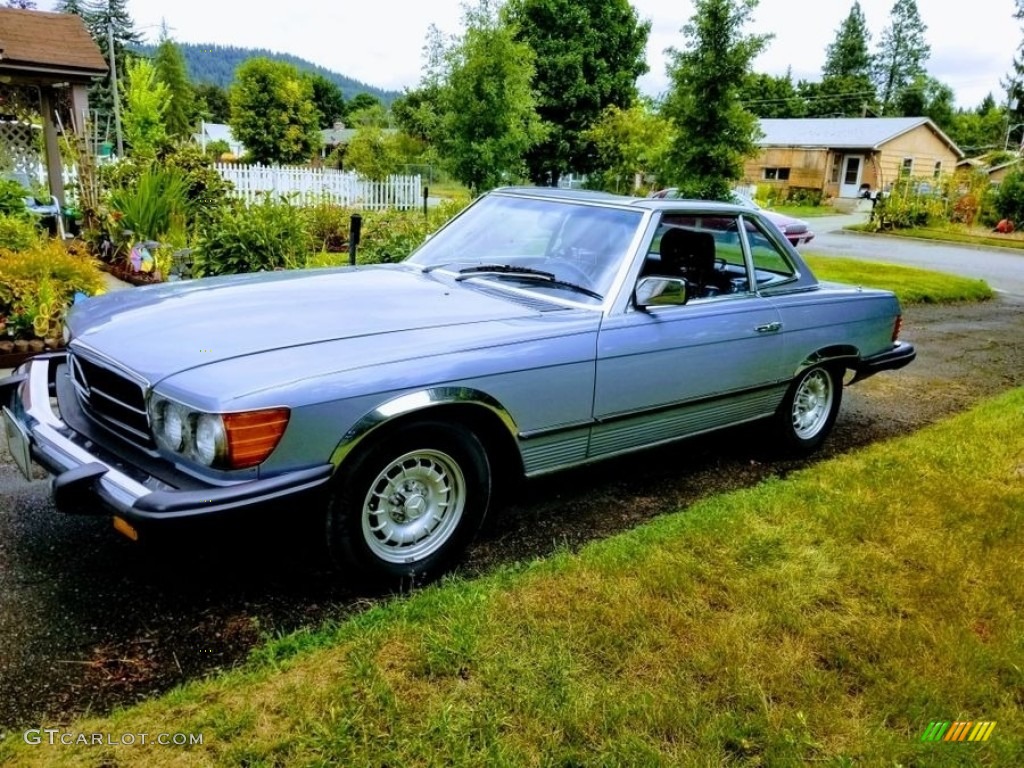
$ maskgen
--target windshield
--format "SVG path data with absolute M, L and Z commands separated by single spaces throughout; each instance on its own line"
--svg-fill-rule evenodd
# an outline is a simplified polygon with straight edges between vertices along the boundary
M 463 278 L 486 279 L 548 293 L 569 294 L 571 299 L 593 302 L 607 295 L 616 274 L 643 219 L 643 212 L 604 207 L 562 200 L 539 200 L 492 195 L 482 199 L 424 244 L 408 259 L 408 263 L 431 269 L 442 268 L 460 274 Z

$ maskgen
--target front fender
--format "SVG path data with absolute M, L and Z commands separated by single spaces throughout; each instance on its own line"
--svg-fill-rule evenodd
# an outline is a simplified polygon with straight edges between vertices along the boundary
M 451 405 L 470 406 L 484 409 L 498 419 L 514 440 L 517 436 L 518 428 L 511 414 L 493 397 L 476 389 L 464 387 L 437 387 L 404 394 L 379 405 L 364 415 L 348 430 L 332 453 L 331 464 L 337 469 L 352 452 L 366 439 L 387 425 L 412 414 L 427 413 L 437 408 Z

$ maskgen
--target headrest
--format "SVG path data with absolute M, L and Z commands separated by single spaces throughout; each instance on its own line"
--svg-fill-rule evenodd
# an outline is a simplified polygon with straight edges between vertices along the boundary
M 674 227 L 667 230 L 662 237 L 659 250 L 663 267 L 670 272 L 681 271 L 679 272 L 702 273 L 713 271 L 715 263 L 715 237 L 709 232 L 698 231 Z

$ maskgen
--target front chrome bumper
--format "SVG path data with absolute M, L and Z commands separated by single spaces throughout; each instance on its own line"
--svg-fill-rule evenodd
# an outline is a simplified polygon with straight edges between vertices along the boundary
M 0 403 L 3 407 L 4 429 L 12 455 L 25 475 L 31 480 L 25 457 L 53 474 L 51 486 L 56 506 L 62 510 L 95 513 L 111 510 L 127 519 L 142 522 L 207 516 L 234 510 L 277 504 L 288 498 L 313 492 L 327 483 L 332 473 L 331 464 L 295 471 L 267 478 L 242 481 L 232 485 L 184 489 L 176 488 L 112 458 L 76 433 L 56 412 L 51 402 L 52 385 L 57 367 L 65 358 L 63 353 L 34 358 L 22 366 L 10 377 L 0 380 Z

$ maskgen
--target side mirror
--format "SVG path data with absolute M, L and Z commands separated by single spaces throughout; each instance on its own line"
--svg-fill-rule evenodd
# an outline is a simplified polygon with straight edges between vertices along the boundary
M 687 281 L 681 278 L 649 276 L 639 280 L 634 292 L 634 303 L 637 309 L 645 310 L 651 307 L 662 306 L 681 306 L 686 304 L 688 300 Z

